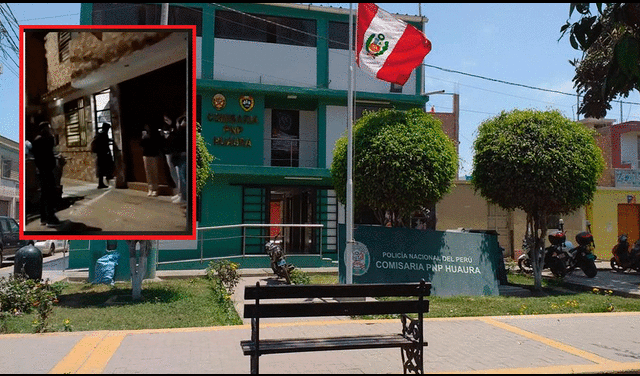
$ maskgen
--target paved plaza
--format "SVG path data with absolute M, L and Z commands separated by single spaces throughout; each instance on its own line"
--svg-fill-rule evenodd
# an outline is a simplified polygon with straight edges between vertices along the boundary
M 425 373 L 640 373 L 640 312 L 612 312 L 608 313 L 449 318 L 425 318 Z M 250 326 L 246 321 L 243 325 L 217 327 L 116 331 L 0 335 L 0 361 L 4 373 L 98 373 L 106 374 L 137 373 L 250 373 L 249 357 L 242 354 L 239 342 L 250 338 Z M 260 362 L 261 373 L 284 374 L 322 374 L 402 373 L 400 349 L 379 349 L 285 354 L 262 356 Z M 323 320 L 261 319 L 261 338 L 316 337 L 345 334 L 356 335 L 397 333 L 401 326 L 399 320 L 359 320 L 327 318 Z M 612 286 L 616 294 L 639 297 L 640 275 L 615 273 L 602 268 L 595 279 L 589 279 L 577 271 L 566 279 L 569 283 L 581 284 L 587 288 Z M 243 270 L 242 281 L 233 296 L 234 304 L 241 310 L 243 285 L 273 279 L 268 270 Z M 82 272 L 55 271 L 45 267 L 42 277 L 55 279 L 82 278 Z M 157 271 L 159 279 L 186 272 Z M 0 268 L 0 275 L 9 271 L 11 267 Z M 506 289 L 510 294 L 517 295 L 516 291 Z M 51 260 L 63 257 L 57 254 Z

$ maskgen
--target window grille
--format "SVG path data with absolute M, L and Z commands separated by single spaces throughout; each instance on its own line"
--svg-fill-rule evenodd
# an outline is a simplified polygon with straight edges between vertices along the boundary
M 58 32 L 58 43 L 59 61 L 61 62 L 68 61 L 70 53 L 69 45 L 71 38 L 71 33 L 67 31 L 68 32 Z

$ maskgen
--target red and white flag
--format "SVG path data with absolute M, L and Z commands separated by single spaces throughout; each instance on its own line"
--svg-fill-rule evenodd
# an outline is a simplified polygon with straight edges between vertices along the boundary
M 381 9 L 373 3 L 359 3 L 357 18 L 356 63 L 362 68 L 377 78 L 382 80 L 404 86 L 414 68 L 421 64 L 423 59 L 431 50 L 431 43 L 421 31 Z

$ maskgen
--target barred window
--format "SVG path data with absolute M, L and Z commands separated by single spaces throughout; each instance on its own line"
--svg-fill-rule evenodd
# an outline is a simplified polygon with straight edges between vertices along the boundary
M 70 52 L 69 47 L 69 43 L 71 39 L 71 32 L 68 31 L 64 32 L 58 32 L 58 43 L 59 61 L 62 62 L 68 60 Z
M 67 141 L 67 147 L 77 147 L 86 146 L 87 144 L 86 128 L 84 98 L 78 98 L 80 99 L 69 102 L 64 105 L 65 119 L 65 134 Z
M 3 159 L 2 162 L 2 177 L 7 179 L 11 178 L 11 172 L 12 164 L 12 160 L 8 159 Z

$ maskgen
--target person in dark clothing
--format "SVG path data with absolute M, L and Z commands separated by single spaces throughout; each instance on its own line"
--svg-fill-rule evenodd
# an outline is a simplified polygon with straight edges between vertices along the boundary
M 38 124 L 38 132 L 33 140 L 31 150 L 37 170 L 38 179 L 40 187 L 40 223 L 49 227 L 55 227 L 61 223 L 55 214 L 55 208 L 57 203 L 56 190 L 56 184 L 54 174 L 54 169 L 56 166 L 56 159 L 54 154 L 55 138 L 50 123 L 45 121 Z
M 159 179 L 158 172 L 160 149 L 161 148 L 160 141 L 160 136 L 150 128 L 148 124 L 145 124 L 142 132 L 142 136 L 140 144 L 143 150 L 143 158 L 148 188 L 148 195 L 153 197 L 158 196 Z
M 177 203 L 181 201 L 180 186 L 180 181 L 178 173 L 178 167 L 173 163 L 172 150 L 172 146 L 175 135 L 175 128 L 173 122 L 166 111 L 163 115 L 163 121 L 158 131 L 162 136 L 162 141 L 161 152 L 165 155 L 167 166 L 169 167 L 170 175 L 175 187 L 176 187 L 175 194 L 172 198 L 172 202 Z
M 108 181 L 113 178 L 114 168 L 114 162 L 111 151 L 109 147 L 109 140 L 108 131 L 111 127 L 109 123 L 103 123 L 102 128 L 94 138 L 91 144 L 92 152 L 96 154 L 96 175 L 98 179 L 98 188 L 106 188 L 109 186 L 103 182 L 103 176 Z

